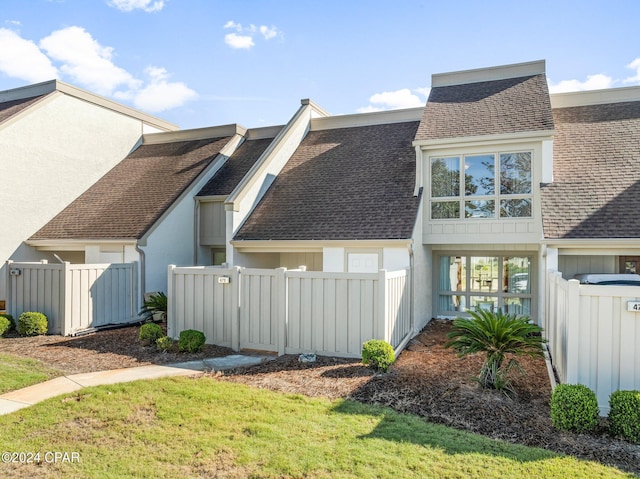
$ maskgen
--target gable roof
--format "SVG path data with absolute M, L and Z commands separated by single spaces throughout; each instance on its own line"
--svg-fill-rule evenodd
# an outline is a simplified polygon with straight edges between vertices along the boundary
M 553 119 L 546 80 L 544 73 L 518 77 L 432 87 L 416 137 L 417 141 L 439 140 L 453 138 L 553 130 Z
M 413 196 L 415 181 L 415 151 L 411 143 L 418 126 L 417 121 L 366 126 L 310 131 L 301 143 L 256 207 L 235 236 L 235 240 L 354 240 L 377 239 L 406 239 L 411 237 L 420 199 Z
M 42 98 L 47 95 L 39 95 L 39 96 L 28 98 L 24 98 L 0 102 L 0 123 L 1 123 L 27 108 Z
M 560 239 L 591 238 L 640 238 L 640 218 L 637 213 L 640 208 L 640 101 L 625 101 L 623 102 L 554 108 L 553 112 L 557 132 L 554 142 L 554 183 L 542 186 L 542 206 L 544 234 L 546 238 Z
M 240 145 L 227 161 L 206 184 L 197 195 L 204 196 L 229 195 L 272 142 L 274 138 L 263 138 L 265 139 L 246 140 Z
M 167 142 L 142 145 L 128 156 L 30 238 L 30 240 L 73 239 L 140 239 L 173 203 L 212 162 L 229 141 L 230 137 Z

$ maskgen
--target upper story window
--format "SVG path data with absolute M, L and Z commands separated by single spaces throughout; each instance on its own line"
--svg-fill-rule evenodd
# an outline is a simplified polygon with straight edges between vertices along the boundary
M 431 175 L 431 219 L 487 218 L 532 217 L 532 186 L 531 175 L 532 155 L 530 151 L 439 157 L 432 157 L 430 161 Z

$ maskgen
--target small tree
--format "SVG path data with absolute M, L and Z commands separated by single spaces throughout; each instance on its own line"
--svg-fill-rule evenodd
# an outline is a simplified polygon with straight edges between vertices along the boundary
M 542 329 L 538 326 L 530 322 L 529 317 L 504 314 L 500 309 L 496 312 L 484 310 L 469 311 L 471 318 L 455 318 L 445 347 L 454 349 L 461 356 L 475 353 L 484 352 L 486 356 L 478 378 L 479 382 L 483 388 L 500 389 L 509 389 L 509 383 L 506 379 L 506 373 L 514 366 L 521 369 L 517 360 L 512 358 L 506 365 L 504 364 L 507 354 L 537 356 L 543 356 L 543 346 L 545 342 L 541 335 Z

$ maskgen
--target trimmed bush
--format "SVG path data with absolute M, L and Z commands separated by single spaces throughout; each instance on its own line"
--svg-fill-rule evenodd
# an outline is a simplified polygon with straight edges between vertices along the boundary
M 611 434 L 622 436 L 629 441 L 640 444 L 640 391 L 634 390 L 620 390 L 612 393 L 610 397 L 610 411 L 608 416 Z
M 206 340 L 205 336 L 202 332 L 195 330 L 185 330 L 180 333 L 178 343 L 178 348 L 180 352 L 195 353 L 202 351 Z
M 9 322 L 10 325 L 8 331 L 14 330 L 16 328 L 16 324 L 14 319 L 12 315 L 4 313 L 0 313 L 0 317 L 2 317 L 6 318 Z
M 174 342 L 173 339 L 167 336 L 159 337 L 156 341 L 156 346 L 159 351 L 165 352 L 173 347 Z
M 19 334 L 23 336 L 34 336 L 47 334 L 48 328 L 48 319 L 43 313 L 37 312 L 23 312 L 18 319 L 17 329 Z
M 4 316 L 0 315 L 0 336 L 2 336 L 8 331 L 11 329 L 11 324 L 9 320 L 9 319 Z
M 561 384 L 556 387 L 552 394 L 550 407 L 552 424 L 557 429 L 582 433 L 583 432 L 590 432 L 594 430 L 598 424 L 599 420 L 599 411 L 596 394 L 586 386 L 578 384 L 574 385 Z
M 383 340 L 369 340 L 363 344 L 362 351 L 362 363 L 377 371 L 382 371 L 386 372 L 395 361 L 395 355 L 393 347 L 387 342 Z
M 162 329 L 160 326 L 154 323 L 147 323 L 140 326 L 139 336 L 139 340 L 149 345 L 155 344 L 158 339 L 164 336 Z

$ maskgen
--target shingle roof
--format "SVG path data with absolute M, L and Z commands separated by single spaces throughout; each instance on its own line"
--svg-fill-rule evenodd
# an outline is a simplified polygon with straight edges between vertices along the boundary
M 542 187 L 542 205 L 544 233 L 546 238 L 640 238 L 640 131 L 640 102 L 626 102 L 553 109 L 557 134 L 554 141 L 554 183 Z
M 198 194 L 198 196 L 229 195 L 274 139 L 270 139 L 247 140 L 243 142 L 227 161 L 223 167 L 211 178 Z
M 229 137 L 143 145 L 123 160 L 29 239 L 139 239 L 159 218 L 191 183 L 216 157 L 220 151 L 229 141 Z
M 436 87 L 432 88 L 415 140 L 430 140 L 534 131 L 553 130 L 553 120 L 545 75 L 540 74 L 531 76 Z
M 19 99 L 0 103 L 0 123 L 1 123 L 14 115 L 27 108 L 45 95 L 41 95 L 35 97 Z
M 405 239 L 411 237 L 420 199 L 413 196 L 415 177 L 415 152 L 411 143 L 419 122 L 402 123 L 313 131 L 307 135 L 252 213 L 235 236 L 236 240 L 320 240 Z

